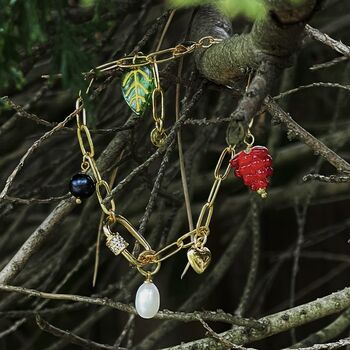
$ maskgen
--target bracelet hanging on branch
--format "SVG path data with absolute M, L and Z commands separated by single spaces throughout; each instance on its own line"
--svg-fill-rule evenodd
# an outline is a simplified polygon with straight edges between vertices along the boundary
M 211 252 L 206 246 L 210 230 L 215 201 L 222 183 L 228 176 L 233 167 L 237 176 L 243 178 L 244 182 L 250 189 L 259 193 L 262 197 L 266 197 L 266 190 L 268 183 L 268 177 L 272 174 L 271 159 L 265 147 L 253 146 L 254 138 L 249 129 L 244 139 L 247 148 L 236 155 L 235 151 L 236 145 L 229 145 L 222 151 L 214 171 L 214 181 L 207 200 L 200 212 L 195 228 L 184 234 L 175 241 L 158 250 L 154 250 L 149 243 L 133 226 L 127 219 L 117 213 L 115 200 L 111 196 L 111 189 L 109 185 L 102 177 L 95 161 L 95 147 L 87 123 L 86 110 L 83 103 L 83 99 L 79 96 L 76 103 L 76 108 L 82 111 L 76 115 L 77 129 L 77 136 L 82 155 L 81 172 L 73 176 L 70 182 L 70 191 L 75 196 L 78 203 L 89 197 L 95 192 L 101 209 L 105 217 L 102 230 L 105 236 L 107 247 L 116 255 L 121 255 L 145 277 L 145 281 L 139 288 L 136 294 L 135 304 L 138 314 L 144 318 L 151 318 L 158 312 L 160 304 L 160 297 L 158 289 L 152 281 L 154 275 L 158 273 L 161 267 L 161 263 L 186 248 L 188 262 L 195 272 L 199 274 L 203 273 L 209 265 L 211 260 Z M 164 96 L 160 83 L 158 64 L 179 58 L 193 51 L 197 48 L 206 48 L 220 41 L 211 37 L 205 37 L 189 46 L 178 45 L 174 48 L 158 51 L 148 55 L 139 54 L 99 66 L 98 70 L 104 71 L 117 68 L 129 68 L 122 79 L 122 92 L 125 100 L 130 107 L 137 115 L 141 116 L 151 101 L 155 127 L 151 133 L 151 142 L 158 147 L 163 144 L 167 136 L 164 126 Z M 120 232 L 128 233 L 142 248 L 141 253 L 137 255 L 127 249 L 130 244 Z M 93 82 L 92 79 L 85 94 L 88 94 Z

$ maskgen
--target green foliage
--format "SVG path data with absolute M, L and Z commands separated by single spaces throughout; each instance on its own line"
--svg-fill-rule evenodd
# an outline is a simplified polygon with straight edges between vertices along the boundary
M 306 0 L 289 0 L 291 4 L 296 5 L 296 6 L 301 4 Z
M 201 5 L 208 4 L 212 5 L 216 7 L 222 12 L 226 15 L 232 18 L 242 14 L 252 20 L 257 19 L 261 19 L 265 17 L 267 12 L 266 8 L 262 0 L 257 0 L 169 0 L 171 6 L 176 7 L 196 6 Z
M 94 0 L 82 0 L 81 3 L 82 6 L 89 7 L 94 5 L 96 1 Z
M 15 84 L 18 88 L 24 84 L 23 73 L 18 65 L 25 53 L 31 54 L 33 45 L 45 42 L 45 34 L 44 25 L 47 18 L 49 8 L 54 4 L 57 6 L 60 2 L 49 1 L 42 2 L 38 0 L 0 0 L 0 86 L 7 86 L 10 82 Z
M 35 56 L 39 47 L 43 48 L 43 52 L 47 53 L 47 57 L 52 59 L 52 64 L 50 74 L 62 73 L 64 87 L 71 88 L 75 91 L 85 87 L 85 83 L 80 73 L 90 70 L 94 65 L 93 55 L 84 48 L 84 42 L 93 43 L 95 39 L 95 32 L 104 30 L 108 24 L 101 21 L 99 14 L 101 4 L 106 0 L 83 0 L 80 6 L 95 8 L 95 14 L 91 20 L 80 24 L 73 23 L 67 14 L 68 5 L 66 0 L 0 0 L 0 89 L 10 86 L 21 88 L 25 82 L 23 61 L 27 61 L 27 68 L 31 68 L 31 56 Z
M 77 91 L 85 88 L 86 84 L 82 78 L 81 72 L 89 71 L 93 60 L 91 55 L 87 52 L 84 52 L 82 42 L 84 35 L 88 36 L 91 29 L 88 25 L 73 25 L 65 20 L 63 14 L 60 14 L 56 20 L 53 50 L 53 72 L 60 72 L 62 75 L 63 86 L 72 88 Z

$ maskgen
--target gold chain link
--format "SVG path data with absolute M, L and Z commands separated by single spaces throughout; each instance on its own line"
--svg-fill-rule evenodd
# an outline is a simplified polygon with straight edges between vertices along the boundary
M 164 142 L 167 136 L 166 132 L 164 128 L 164 94 L 160 84 L 160 80 L 158 67 L 157 63 L 153 63 L 153 68 L 155 79 L 156 86 L 152 93 L 152 108 L 153 118 L 155 122 L 155 128 L 151 132 L 151 136 L 150 134 L 151 141 L 156 147 L 160 147 Z
M 105 198 L 111 195 L 111 191 L 108 183 L 104 180 L 98 180 L 96 184 L 96 193 L 100 206 L 104 213 L 110 217 L 114 215 L 116 207 L 114 199 L 110 199 L 109 202 L 110 202 L 110 206 L 109 209 L 105 203 Z M 102 195 L 101 191 L 101 187 L 105 189 L 106 195 L 105 197 Z
M 222 165 L 223 162 L 227 154 L 231 155 L 230 156 L 230 160 L 232 160 L 234 155 L 234 147 L 230 146 L 227 146 L 222 152 L 220 156 L 217 164 L 214 171 L 214 175 L 215 179 L 219 179 L 223 180 L 226 179 L 229 173 L 231 168 L 230 166 L 230 162 L 228 162 L 227 166 L 224 173 L 223 174 L 221 173 L 220 172 Z
M 83 156 L 88 155 L 90 157 L 94 157 L 95 153 L 94 147 L 90 132 L 87 126 L 83 124 L 81 124 L 80 127 L 77 128 L 77 135 L 81 151 L 83 155 Z M 83 136 L 84 134 L 86 138 L 88 143 L 89 150 L 86 150 L 85 144 L 84 143 Z
M 223 39 L 218 39 L 211 36 L 207 36 L 202 38 L 197 42 L 193 42 L 189 45 L 180 44 L 175 46 L 176 47 L 156 51 L 147 55 L 137 54 L 137 63 L 134 59 L 135 55 L 129 56 L 124 57 L 120 59 L 106 63 L 97 67 L 96 69 L 102 72 L 118 68 L 134 68 L 151 64 L 155 64 L 164 63 L 176 59 L 193 52 L 195 49 L 204 48 L 208 48 L 215 44 L 220 43 Z
M 95 186 L 97 198 L 100 206 L 103 212 L 108 216 L 111 221 L 115 220 L 115 213 L 116 207 L 114 199 L 112 197 L 109 201 L 109 208 L 105 203 L 105 198 L 111 195 L 111 191 L 110 187 L 107 182 L 103 180 L 97 166 L 96 162 L 94 158 L 95 154 L 95 150 L 93 141 L 89 129 L 86 124 L 86 111 L 83 106 L 83 102 L 80 96 L 75 103 L 77 108 L 83 107 L 82 111 L 83 115 L 83 123 L 81 123 L 80 116 L 79 114 L 76 115 L 77 129 L 77 136 L 79 144 L 83 157 L 81 168 L 83 172 L 87 172 L 90 169 L 95 179 Z M 106 197 L 103 196 L 101 190 L 104 189 L 106 193 Z M 87 140 L 87 144 L 85 143 L 83 134 Z M 91 86 L 91 81 L 88 88 L 88 90 Z

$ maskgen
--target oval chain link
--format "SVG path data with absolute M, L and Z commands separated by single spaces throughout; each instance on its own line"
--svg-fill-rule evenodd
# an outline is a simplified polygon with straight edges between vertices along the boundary
M 214 207 L 213 204 L 207 203 L 205 203 L 202 208 L 197 221 L 196 228 L 197 232 L 203 227 L 209 229 L 209 225 L 211 221 L 212 216 Z
M 115 213 L 116 206 L 113 198 L 109 200 L 110 205 L 109 209 L 104 202 L 107 197 L 111 195 L 111 191 L 109 186 L 107 182 L 105 180 L 101 180 L 96 182 L 96 192 L 99 203 L 101 208 L 106 215 L 109 216 L 113 213 Z M 104 197 L 101 192 L 101 186 L 105 189 L 106 192 L 106 196 Z
M 158 67 L 157 63 L 153 63 L 153 68 L 155 79 L 156 87 L 152 93 L 152 108 L 153 118 L 155 122 L 155 128 L 152 130 L 150 135 L 151 141 L 156 147 L 160 147 L 164 142 L 167 136 L 166 132 L 164 128 L 164 94 L 162 89 L 160 85 L 160 81 Z
M 234 147 L 230 146 L 227 146 L 222 152 L 220 156 L 217 164 L 214 171 L 214 175 L 215 179 L 219 179 L 223 180 L 226 179 L 231 169 L 230 162 L 228 162 L 227 166 L 224 173 L 220 173 L 220 171 L 222 167 L 223 162 L 227 154 L 230 154 L 230 160 L 232 160 L 234 156 Z
M 169 258 L 178 252 L 182 249 L 184 245 L 183 241 L 176 241 L 166 246 L 162 249 L 157 252 L 154 256 L 155 256 L 156 260 L 160 262 Z M 171 251 L 165 254 L 163 254 L 169 250 L 171 250 Z
M 83 154 L 83 156 L 87 155 L 90 157 L 94 157 L 95 153 L 94 146 L 89 129 L 88 128 L 85 124 L 81 124 L 80 127 L 77 128 L 77 134 L 78 140 L 82 154 Z M 84 142 L 83 136 L 84 134 L 87 140 L 88 144 L 88 146 L 89 150 L 87 150 L 85 145 Z
M 102 180 L 102 178 L 100 174 L 96 163 L 94 159 L 94 158 L 91 157 L 87 155 L 85 156 L 84 157 L 89 165 L 89 169 L 90 167 L 95 178 L 96 182 L 98 182 Z
M 213 206 L 217 195 L 221 185 L 222 181 L 222 179 L 220 178 L 216 178 L 212 186 L 210 193 L 208 197 L 207 202 L 210 206 Z

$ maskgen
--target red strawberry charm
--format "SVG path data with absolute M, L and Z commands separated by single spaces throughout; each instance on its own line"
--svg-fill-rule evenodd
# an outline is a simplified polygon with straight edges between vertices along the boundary
M 234 170 L 236 176 L 243 179 L 245 185 L 249 187 L 252 191 L 256 191 L 263 198 L 267 197 L 266 187 L 267 188 L 269 184 L 269 177 L 273 174 L 272 163 L 272 158 L 268 151 L 267 147 L 261 146 L 255 146 L 249 149 L 239 152 L 230 162 L 231 166 Z

